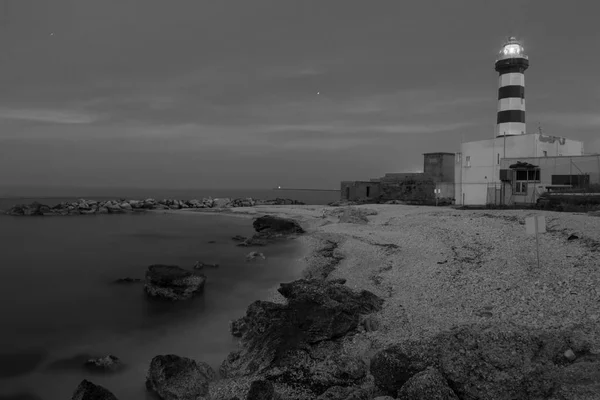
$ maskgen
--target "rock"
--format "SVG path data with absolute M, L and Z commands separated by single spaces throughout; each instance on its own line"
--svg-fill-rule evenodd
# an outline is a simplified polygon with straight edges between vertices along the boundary
M 280 285 L 279 293 L 287 299 L 286 305 L 263 301 L 256 301 L 249 306 L 243 321 L 236 322 L 242 332 L 241 343 L 242 349 L 230 354 L 221 366 L 220 370 L 223 377 L 233 377 L 261 373 L 269 380 L 294 385 L 304 385 L 318 395 L 333 386 L 351 386 L 364 379 L 367 372 L 367 365 L 360 359 L 345 355 L 339 340 L 347 334 L 356 331 L 361 315 L 381 310 L 383 300 L 368 291 L 357 292 L 343 285 L 319 280 L 303 280 Z
M 344 400 L 348 397 L 352 390 L 352 388 L 348 387 L 334 386 L 329 388 L 316 399 L 319 400 Z
M 195 265 L 194 264 L 194 269 L 201 270 L 205 268 L 218 268 L 219 266 L 219 264 L 210 264 L 197 261 Z
M 231 239 L 235 241 L 246 241 L 247 239 L 246 237 L 238 235 L 234 236 Z
M 108 390 L 102 386 L 93 384 L 93 383 L 85 379 L 79 384 L 72 397 L 72 400 L 117 400 L 116 396 Z
M 265 215 L 254 220 L 253 226 L 256 231 L 264 235 L 290 235 L 301 234 L 305 232 L 303 228 L 295 220 L 272 216 Z
M 396 400 L 393 397 L 389 396 L 379 396 L 377 397 L 376 397 L 372 400 Z
M 153 265 L 148 267 L 146 274 L 145 291 L 149 296 L 170 300 L 186 300 L 199 293 L 203 290 L 206 279 L 204 275 L 198 273 L 190 272 L 176 266 L 158 265 Z
M 428 367 L 436 367 L 459 398 L 488 399 L 546 399 L 560 386 L 568 387 L 576 384 L 565 369 L 569 364 L 565 359 L 565 351 L 571 349 L 574 354 L 590 354 L 590 343 L 574 328 L 557 331 L 540 331 L 506 322 L 476 324 L 460 326 L 425 339 L 402 342 L 381 351 L 375 355 L 371 361 L 371 371 L 376 386 L 384 390 L 392 396 L 411 378 Z
M 109 209 L 106 207 L 98 207 L 97 212 L 99 214 L 107 214 L 109 213 Z
M 458 396 L 452 391 L 447 382 L 437 369 L 431 367 L 414 375 L 401 387 L 396 397 L 399 400 L 459 400 Z
M 215 373 L 207 364 L 195 361 L 191 359 L 171 354 L 155 356 L 152 360 L 146 378 L 146 388 L 155 393 L 163 400 L 194 400 L 201 396 L 208 396 L 209 388 L 209 381 L 215 378 Z
M 263 247 L 267 245 L 268 241 L 265 239 L 260 238 L 256 237 L 251 237 L 238 244 L 237 245 L 237 246 L 246 247 Z
M 225 208 L 230 207 L 231 203 L 231 199 L 227 198 L 217 198 L 213 200 L 213 203 L 212 207 L 215 208 Z
M 242 337 L 245 330 L 247 326 L 244 318 L 239 318 L 239 319 L 232 321 L 230 321 L 230 331 L 232 336 L 237 337 Z
M 112 355 L 106 355 L 108 356 L 97 358 L 92 358 L 86 361 L 85 366 L 86 367 L 93 370 L 107 372 L 115 372 L 123 368 L 123 364 L 120 359 Z
M 564 354 L 564 357 L 568 360 L 572 362 L 573 361 L 576 359 L 576 355 L 574 353 L 571 349 L 567 349 Z
M 573 234 L 572 234 L 566 239 L 570 241 L 571 240 L 579 239 L 579 237 L 577 235 Z
M 273 384 L 271 382 L 264 380 L 256 380 L 251 383 L 248 393 L 247 392 L 246 400 L 273 400 L 274 398 L 275 392 Z
M 246 255 L 246 261 L 251 261 L 257 258 L 259 258 L 266 259 L 266 258 L 263 253 L 255 252 L 251 252 Z

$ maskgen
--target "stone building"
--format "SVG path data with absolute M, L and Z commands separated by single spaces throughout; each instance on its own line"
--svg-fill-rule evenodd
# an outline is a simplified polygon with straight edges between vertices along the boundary
M 422 173 L 387 173 L 383 177 L 362 181 L 341 181 L 341 200 L 358 201 L 364 200 L 377 201 L 383 201 L 397 200 L 417 204 L 435 204 L 437 195 L 439 201 L 452 202 L 454 197 L 455 159 L 455 153 L 425 153 L 424 158 L 424 167 Z

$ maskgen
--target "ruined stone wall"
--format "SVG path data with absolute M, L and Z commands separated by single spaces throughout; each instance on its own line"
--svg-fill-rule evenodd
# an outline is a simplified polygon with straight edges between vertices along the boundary
M 400 174 L 386 174 L 381 180 L 381 193 L 380 200 L 384 201 L 397 200 L 409 202 L 417 204 L 430 204 L 435 202 L 435 194 L 434 196 L 435 183 L 429 175 L 422 173 L 404 173 Z
M 341 200 L 355 201 L 359 200 L 368 199 L 375 199 L 379 197 L 380 193 L 380 183 L 375 181 L 342 181 L 341 184 Z

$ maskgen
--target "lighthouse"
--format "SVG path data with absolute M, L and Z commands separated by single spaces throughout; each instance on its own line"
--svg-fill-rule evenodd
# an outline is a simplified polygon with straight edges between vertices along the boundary
M 514 37 L 510 37 L 508 41 L 503 45 L 499 53 L 499 56 L 495 64 L 495 69 L 499 74 L 498 108 L 497 117 L 497 126 L 496 137 L 522 135 L 526 133 L 525 112 L 525 100 L 524 91 L 525 87 L 524 78 L 524 73 L 527 69 L 529 65 L 528 57 L 525 53 L 522 44 Z

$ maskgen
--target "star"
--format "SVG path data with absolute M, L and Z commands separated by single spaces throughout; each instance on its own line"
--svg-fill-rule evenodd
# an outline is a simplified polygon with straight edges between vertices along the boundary
M 319 93 L 321 92 L 317 92 L 317 95 L 321 94 Z
M 54 36 L 54 32 L 53 32 L 49 34 L 51 35 L 49 36 Z

